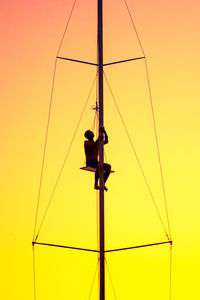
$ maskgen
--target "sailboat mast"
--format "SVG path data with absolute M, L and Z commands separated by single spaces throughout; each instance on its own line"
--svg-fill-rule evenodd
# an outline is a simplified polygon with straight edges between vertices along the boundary
M 98 0 L 98 67 L 99 91 L 98 89 L 99 97 L 99 131 L 100 141 L 99 148 L 100 180 L 99 203 L 99 217 L 100 239 L 99 237 L 100 245 L 100 300 L 105 300 L 105 240 L 104 233 L 105 235 L 104 224 L 104 172 L 103 168 L 104 160 L 104 151 L 103 134 L 101 129 L 104 127 L 103 112 L 104 111 L 103 106 L 103 0 Z

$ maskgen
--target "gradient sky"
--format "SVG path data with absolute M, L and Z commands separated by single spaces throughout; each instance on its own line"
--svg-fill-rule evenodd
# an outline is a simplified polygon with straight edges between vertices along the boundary
M 43 151 L 55 57 L 72 4 L 72 0 L 24 1 L 0 1 L 1 108 L 0 112 L 1 160 L 0 216 L 1 228 L 0 252 L 1 262 L 1 299 L 33 299 L 32 240 Z M 147 58 L 162 162 L 173 242 L 172 299 L 200 299 L 199 287 L 200 245 L 199 233 L 200 225 L 199 159 L 200 147 L 200 98 L 199 77 L 200 63 L 199 59 L 200 3 L 194 0 L 180 1 L 128 1 Z M 107 158 L 116 172 L 109 177 L 106 199 L 106 249 L 164 241 L 166 238 L 144 183 L 108 88 L 105 83 L 105 124 L 109 137 L 109 143 L 106 148 Z M 96 91 L 94 87 L 67 162 L 38 241 L 93 248 L 97 247 L 96 193 L 93 189 L 93 176 L 78 169 L 84 164 L 83 141 L 83 132 L 92 126 L 94 114 L 89 107 L 95 104 Z M 58 61 L 46 159 L 39 217 L 40 221 L 71 139 L 96 73 L 95 68 L 66 62 Z M 147 85 L 144 62 L 140 61 L 131 64 L 109 67 L 105 71 L 131 136 L 165 223 L 166 221 Z M 118 299 L 169 299 L 169 246 L 160 246 L 151 248 L 107 255 L 108 265 Z M 96 254 L 74 252 L 70 250 L 52 249 L 36 246 L 37 299 L 87 299 L 89 294 L 97 262 Z M 141 51 L 122 0 L 104 0 L 104 40 L 105 62 L 140 56 Z M 96 58 L 96 0 L 78 0 L 60 55 L 94 62 Z M 115 299 L 106 269 L 106 283 L 107 299 Z M 96 278 L 91 299 L 98 299 Z

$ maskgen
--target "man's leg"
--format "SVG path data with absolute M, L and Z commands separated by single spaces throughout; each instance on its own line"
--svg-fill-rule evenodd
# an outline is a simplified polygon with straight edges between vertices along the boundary
M 95 183 L 94 187 L 95 189 L 99 189 L 98 181 L 99 179 L 99 165 L 97 165 L 95 173 Z
M 106 163 L 104 165 L 104 184 L 105 184 L 110 174 L 111 169 L 111 165 L 110 165 Z

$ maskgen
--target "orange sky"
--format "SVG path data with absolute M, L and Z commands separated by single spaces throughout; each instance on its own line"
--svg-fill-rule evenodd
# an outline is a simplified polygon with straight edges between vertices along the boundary
M 14 1 L 0 1 L 1 108 L 0 112 L 1 160 L 0 216 L 1 224 L 1 299 L 33 299 L 32 249 L 31 245 L 34 223 L 44 141 L 55 57 L 73 1 Z M 199 16 L 200 4 L 196 1 L 128 1 L 147 58 L 161 154 L 173 242 L 172 299 L 198 299 L 200 295 L 198 285 L 198 274 L 200 242 L 199 237 L 200 220 L 199 215 L 200 208 L 199 177 L 200 126 L 199 119 L 200 108 L 199 99 L 199 57 L 200 43 L 198 37 L 200 26 Z M 109 178 L 106 199 L 106 249 L 167 240 L 143 181 L 108 88 L 105 83 L 105 124 L 109 137 L 109 143 L 106 148 L 107 158 L 116 172 Z M 39 241 L 85 247 L 96 248 L 96 194 L 93 188 L 93 175 L 78 170 L 84 163 L 83 142 L 83 132 L 92 125 L 94 114 L 89 107 L 95 103 L 96 91 L 94 87 L 65 168 L 40 235 Z M 50 127 L 39 217 L 40 221 L 85 102 L 95 76 L 95 68 L 59 60 L 57 69 Z M 110 83 L 162 215 L 166 223 L 158 163 L 157 159 L 144 62 L 138 62 L 106 68 L 105 72 Z M 169 299 L 169 246 L 151 248 L 107 255 L 107 261 L 118 299 Z M 61 249 L 47 249 L 36 246 L 37 299 L 54 299 L 55 295 L 63 299 L 87 299 L 97 263 L 96 254 L 79 253 Z M 140 56 L 141 52 L 122 0 L 104 0 L 104 58 L 106 62 Z M 61 52 L 63 56 L 92 61 L 96 61 L 96 0 L 78 0 Z M 107 286 L 107 299 L 115 299 L 106 269 Z M 96 279 L 91 299 L 98 299 Z

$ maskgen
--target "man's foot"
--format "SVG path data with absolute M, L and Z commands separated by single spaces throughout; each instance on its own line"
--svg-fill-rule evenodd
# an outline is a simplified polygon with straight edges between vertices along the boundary
M 94 185 L 94 189 L 99 190 L 100 188 L 98 185 Z M 108 189 L 106 186 L 105 187 L 104 185 L 104 189 L 107 193 Z
M 106 186 L 105 187 L 104 185 L 104 189 L 107 193 L 108 189 Z

